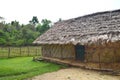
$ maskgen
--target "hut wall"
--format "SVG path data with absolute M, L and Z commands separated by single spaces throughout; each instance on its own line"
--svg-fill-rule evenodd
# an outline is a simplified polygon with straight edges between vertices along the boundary
M 89 62 L 94 62 L 109 63 L 120 62 L 120 42 L 116 42 L 112 43 L 110 42 L 105 44 L 99 45 L 93 45 L 85 46 L 86 51 L 85 54 L 86 52 L 85 57 L 86 60 L 84 61 Z
M 66 58 L 68 58 L 66 59 L 70 58 L 74 59 L 75 57 L 75 53 L 74 46 L 69 44 L 67 45 L 62 45 L 53 44 L 49 45 L 43 45 L 42 48 L 42 56 L 45 57 L 49 57 L 60 58 L 64 58 L 62 59 Z

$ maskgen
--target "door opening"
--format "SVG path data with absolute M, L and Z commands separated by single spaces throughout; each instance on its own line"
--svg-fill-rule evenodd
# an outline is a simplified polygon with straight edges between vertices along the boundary
M 85 47 L 81 45 L 77 45 L 75 46 L 75 50 L 76 54 L 75 52 L 76 56 L 76 59 L 82 61 L 84 61 L 85 55 Z

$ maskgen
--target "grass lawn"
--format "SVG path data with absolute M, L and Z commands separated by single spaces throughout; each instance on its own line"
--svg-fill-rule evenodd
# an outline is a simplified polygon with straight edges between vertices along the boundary
M 32 57 L 17 57 L 17 58 L 1 59 L 0 60 L 0 80 L 22 80 L 26 78 L 29 78 L 36 75 L 42 74 L 48 72 L 50 72 L 58 70 L 63 67 L 64 67 L 64 66 L 51 63 L 46 62 L 42 61 L 44 62 L 38 62 L 32 61 Z

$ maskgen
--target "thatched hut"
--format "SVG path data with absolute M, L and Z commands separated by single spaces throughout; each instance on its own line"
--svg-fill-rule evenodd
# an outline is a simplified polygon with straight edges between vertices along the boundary
M 46 32 L 35 40 L 34 43 L 42 45 L 42 53 L 43 57 L 58 59 L 64 60 L 67 59 L 78 61 L 79 61 L 82 63 L 93 63 L 97 64 L 98 63 L 100 69 L 102 68 L 106 69 L 110 68 L 109 69 L 115 68 L 116 69 L 120 69 L 119 62 L 120 64 L 120 10 L 116 10 L 112 11 L 100 12 L 87 15 L 76 18 L 71 19 L 58 22 L 53 25 L 53 27 Z M 87 68 L 89 64 L 88 64 L 84 66 L 86 67 L 87 65 Z M 91 67 L 94 68 L 94 66 Z M 113 66 L 114 63 L 114 68 Z

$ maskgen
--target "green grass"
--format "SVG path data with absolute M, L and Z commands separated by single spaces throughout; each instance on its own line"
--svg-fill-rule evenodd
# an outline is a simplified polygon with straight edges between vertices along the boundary
M 0 59 L 0 80 L 23 80 L 23 79 L 31 77 L 37 75 L 42 74 L 48 72 L 50 72 L 58 70 L 63 67 L 64 67 L 64 66 L 51 63 L 46 62 L 42 61 L 44 62 L 38 62 L 32 61 L 32 57 L 18 57 L 16 58 L 11 58 L 7 59 L 3 58 L 5 59 Z

